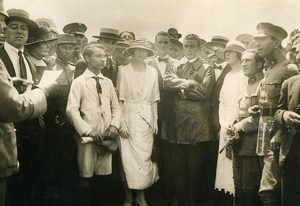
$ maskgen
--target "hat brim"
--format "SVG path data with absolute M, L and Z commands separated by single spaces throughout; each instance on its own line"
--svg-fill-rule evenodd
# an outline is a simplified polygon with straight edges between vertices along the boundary
M 176 45 L 182 49 L 183 49 L 183 43 L 176 39 L 172 38 L 170 38 L 170 40 L 171 44 L 172 44 Z
M 226 47 L 226 43 L 212 41 L 211 42 L 207 42 L 203 45 L 206 47 L 211 47 L 209 48 L 214 47 L 219 47 L 220 46 L 224 48 Z
M 24 45 L 28 46 L 26 45 L 31 45 L 45 42 L 50 42 L 54 41 L 58 39 L 57 37 L 49 39 L 35 41 L 33 42 L 29 42 Z
M 85 36 L 85 33 L 78 31 L 74 31 L 76 32 L 72 32 L 71 34 L 75 34 Z
M 259 34 L 256 34 L 254 37 L 254 39 L 261 38 L 269 37 L 269 36 L 263 33 Z
M 121 38 L 117 37 L 101 36 L 92 36 L 92 37 L 100 39 L 101 38 L 110 39 L 118 41 L 123 40 Z
M 8 25 L 10 21 L 19 21 L 23 22 L 27 25 L 29 32 L 32 32 L 38 28 L 38 24 L 32 20 L 22 17 L 14 16 L 10 16 L 5 19 L 5 23 Z
M 144 47 L 132 46 L 134 47 L 132 47 L 125 49 L 125 50 L 124 52 L 131 56 L 135 55 L 134 54 L 133 51 L 136 49 L 143 49 L 148 51 L 148 55 L 147 58 L 152 58 L 156 56 L 156 55 L 155 51 L 152 50 L 148 48 Z

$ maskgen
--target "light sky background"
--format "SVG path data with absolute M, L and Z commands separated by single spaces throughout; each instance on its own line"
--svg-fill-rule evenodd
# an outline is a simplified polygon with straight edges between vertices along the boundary
M 208 41 L 210 40 L 212 35 L 223 35 L 232 39 L 241 33 L 245 33 L 256 34 L 256 25 L 260 22 L 267 21 L 283 27 L 290 33 L 294 28 L 300 28 L 300 0 L 4 0 L 5 9 L 20 8 L 29 12 L 32 19 L 44 17 L 52 19 L 61 33 L 64 25 L 73 22 L 80 22 L 85 24 L 88 28 L 86 35 L 91 40 L 93 35 L 99 35 L 101 27 L 115 28 L 121 31 L 128 30 L 134 32 L 138 38 L 146 38 L 151 41 L 154 41 L 155 34 L 160 31 L 173 27 L 177 28 L 179 32 L 185 35 L 190 33 L 194 33 Z

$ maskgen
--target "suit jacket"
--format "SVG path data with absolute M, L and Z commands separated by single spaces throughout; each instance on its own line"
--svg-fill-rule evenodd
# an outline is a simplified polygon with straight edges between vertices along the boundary
M 0 63 L 0 94 L 1 98 L 0 103 L 0 158 L 0 177 L 7 177 L 16 172 L 18 168 L 17 155 L 16 139 L 14 126 L 12 122 L 20 122 L 29 119 L 37 117 L 45 113 L 47 106 L 46 97 L 44 93 L 41 89 L 36 89 L 25 93 L 20 95 L 16 89 L 15 89 L 10 81 L 10 77 L 7 72 L 5 66 L 1 60 Z
M 160 101 L 158 104 L 158 134 L 157 136 L 165 140 L 168 140 L 167 134 L 165 131 L 161 131 L 163 130 L 162 126 L 164 121 L 164 124 L 167 124 L 169 118 L 172 118 L 172 110 L 170 110 L 172 107 L 172 101 L 173 103 L 175 97 L 173 92 L 168 91 L 165 87 L 164 82 L 164 75 L 166 74 L 162 74 L 159 68 L 155 59 L 152 59 L 147 63 L 151 66 L 156 69 L 158 76 L 158 80 L 160 97 Z M 168 69 L 172 71 L 175 70 L 175 66 L 178 62 L 179 61 L 170 57 L 167 57 L 166 68 L 166 72 Z
M 181 144 L 195 144 L 201 142 L 209 141 L 213 140 L 210 130 L 209 118 L 210 114 L 209 109 L 209 101 L 214 83 L 215 77 L 213 68 L 205 64 L 198 57 L 194 62 L 181 65 L 174 71 L 167 70 L 165 78 L 165 88 L 173 91 L 176 98 L 174 99 L 172 108 L 173 112 L 169 114 L 174 118 L 169 120 L 168 124 L 165 129 L 167 133 L 169 141 Z M 189 80 L 195 80 L 197 84 L 190 84 Z
M 298 128 L 289 128 L 285 127 L 284 121 L 283 118 L 283 113 L 286 111 L 291 111 L 295 112 L 299 114 L 300 110 L 300 75 L 297 75 L 290 78 L 283 82 L 281 89 L 281 96 L 280 96 L 278 109 L 275 114 L 275 119 L 278 124 L 281 128 L 281 130 L 279 133 L 283 138 L 282 137 L 280 156 L 280 165 L 283 165 L 285 159 L 290 149 L 295 137 L 295 132 L 299 132 L 296 134 L 299 135 L 300 127 L 298 124 Z
M 219 77 L 216 81 L 213 87 L 210 99 L 211 106 L 210 107 L 211 116 L 211 120 L 210 120 L 212 132 L 214 135 L 216 137 L 220 129 L 219 116 L 219 101 L 220 91 L 222 87 L 224 80 L 225 76 L 231 71 L 231 67 L 228 63 L 222 70 L 222 71 Z

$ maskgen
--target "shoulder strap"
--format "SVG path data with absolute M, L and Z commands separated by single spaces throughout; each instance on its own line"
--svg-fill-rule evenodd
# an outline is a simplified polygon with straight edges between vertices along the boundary
M 3 46 L 2 48 L 1 46 L 0 51 L 0 57 L 2 60 L 6 68 L 6 69 L 10 75 L 12 77 L 16 77 L 16 73 L 15 72 L 14 67 L 11 60 L 8 55 Z

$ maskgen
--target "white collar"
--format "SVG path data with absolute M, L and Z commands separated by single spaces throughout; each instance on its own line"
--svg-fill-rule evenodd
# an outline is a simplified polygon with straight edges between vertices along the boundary
M 84 73 L 84 75 L 86 79 L 96 77 L 98 77 L 102 79 L 104 78 L 103 74 L 101 72 L 97 75 L 96 75 L 87 68 Z
M 5 41 L 4 46 L 5 50 L 14 52 L 18 54 L 18 51 L 22 51 L 23 53 L 24 49 L 24 46 L 23 46 L 19 49 L 13 46 L 6 42 Z

